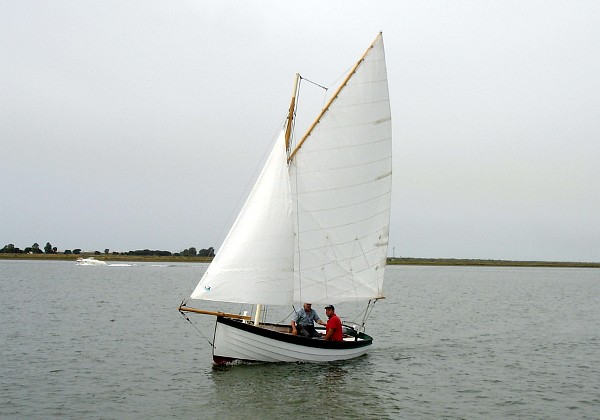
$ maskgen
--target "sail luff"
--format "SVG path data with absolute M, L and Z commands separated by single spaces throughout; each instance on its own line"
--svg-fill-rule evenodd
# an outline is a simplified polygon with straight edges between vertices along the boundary
M 290 162 L 317 125 L 328 110 L 333 102 L 336 100 L 342 90 L 344 89 L 348 82 L 353 76 L 369 52 L 382 36 L 381 31 L 363 55 L 354 65 L 346 77 L 324 107 L 308 129 L 307 131 L 291 153 L 288 158 L 288 162 Z

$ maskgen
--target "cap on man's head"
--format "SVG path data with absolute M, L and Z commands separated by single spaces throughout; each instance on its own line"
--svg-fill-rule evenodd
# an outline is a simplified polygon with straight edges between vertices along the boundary
M 329 304 L 331 305 L 327 305 L 324 309 L 330 309 L 334 310 L 335 309 L 333 305 Z

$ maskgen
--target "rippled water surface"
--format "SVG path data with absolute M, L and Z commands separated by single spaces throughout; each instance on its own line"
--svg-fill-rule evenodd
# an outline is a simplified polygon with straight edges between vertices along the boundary
M 7 418 L 270 418 L 299 417 L 320 418 L 600 418 L 600 269 L 537 269 L 453 267 L 387 267 L 385 300 L 377 303 L 366 329 L 376 339 L 369 355 L 352 361 L 324 364 L 237 365 L 224 368 L 213 367 L 207 338 L 211 339 L 213 319 L 209 316 L 194 316 L 192 326 L 175 310 L 181 299 L 191 293 L 206 266 L 199 264 L 112 266 L 105 267 L 77 266 L 72 262 L 0 261 L 0 417 Z M 284 319 L 290 308 L 272 310 L 270 315 Z M 353 312 L 353 307 L 341 305 L 338 311 L 343 318 Z

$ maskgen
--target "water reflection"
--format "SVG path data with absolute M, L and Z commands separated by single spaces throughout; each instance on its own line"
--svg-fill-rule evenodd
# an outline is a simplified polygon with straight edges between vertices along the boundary
M 241 364 L 229 366 L 214 366 L 208 376 L 214 387 L 214 407 L 221 407 L 220 413 L 230 415 L 234 406 L 242 418 L 251 415 L 264 417 L 306 414 L 312 417 L 325 415 L 335 418 L 363 418 L 373 416 L 372 412 L 362 404 L 356 404 L 366 398 L 376 402 L 378 397 L 371 391 L 378 388 L 371 381 L 372 377 L 368 372 L 370 363 L 367 356 L 349 361 L 341 361 L 322 364 Z

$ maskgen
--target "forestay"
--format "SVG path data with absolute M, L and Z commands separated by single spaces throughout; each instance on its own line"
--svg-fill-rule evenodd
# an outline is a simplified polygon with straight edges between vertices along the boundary
M 258 179 L 245 204 L 216 256 L 191 296 L 192 299 L 199 299 L 231 302 L 273 304 L 291 304 L 293 300 L 293 271 L 294 237 L 292 219 L 291 196 L 286 161 L 287 157 L 282 133 L 279 137 Z

